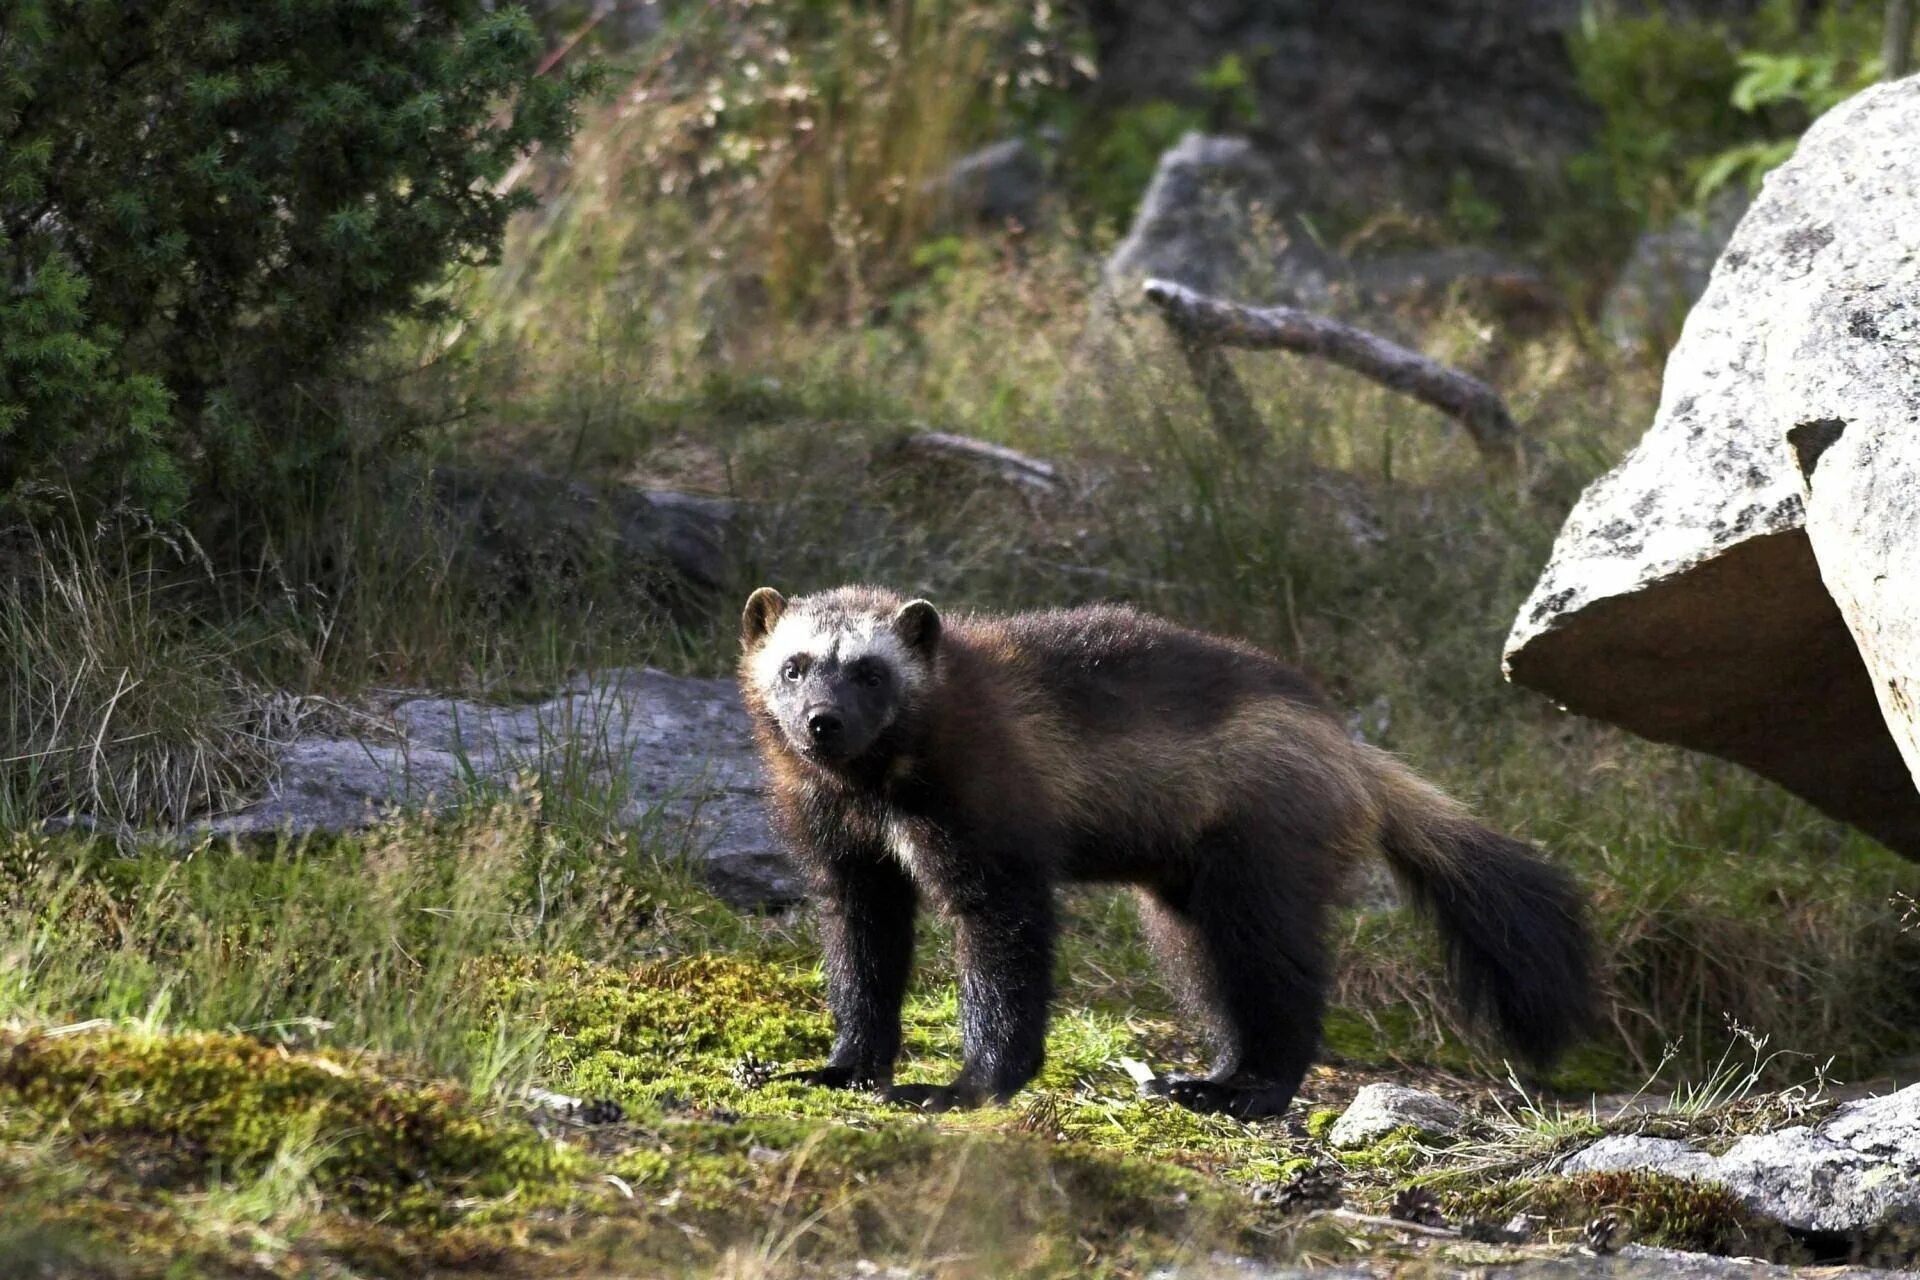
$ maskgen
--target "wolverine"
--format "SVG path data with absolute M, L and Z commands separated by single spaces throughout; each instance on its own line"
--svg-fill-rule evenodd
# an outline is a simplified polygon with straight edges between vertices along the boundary
M 1158 1076 L 1148 1089 L 1193 1109 L 1255 1118 L 1286 1110 L 1317 1050 L 1330 980 L 1326 920 L 1354 863 L 1376 851 L 1438 928 L 1462 1005 L 1527 1061 L 1544 1066 L 1584 1030 L 1593 984 L 1582 900 L 1572 879 L 1522 842 L 1491 831 L 1389 754 L 1354 740 L 1308 678 L 1249 644 L 1197 632 L 1129 607 L 1101 605 L 1010 615 L 942 616 L 930 602 L 859 585 L 792 599 L 763 586 L 744 605 L 740 683 L 768 771 L 778 826 L 818 905 L 835 1039 L 826 1063 L 788 1077 L 827 1087 L 881 1089 L 891 1100 L 937 1110 L 1011 1098 L 1042 1066 L 1058 925 L 1055 886 L 1068 881 L 1133 885 L 1153 948 L 1182 1000 L 1204 1019 L 1214 1056 L 1205 1076 Z M 949 1085 L 892 1085 L 920 904 L 946 915 L 957 943 L 963 1063 Z

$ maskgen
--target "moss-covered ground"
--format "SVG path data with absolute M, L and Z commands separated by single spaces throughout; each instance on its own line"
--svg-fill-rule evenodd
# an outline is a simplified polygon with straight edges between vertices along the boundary
M 1133 947 L 1104 898 L 1077 899 L 1045 1072 L 1009 1105 L 935 1116 L 767 1077 L 820 1059 L 831 1034 L 807 916 L 738 917 L 666 866 L 594 885 L 543 920 L 489 921 L 475 906 L 567 841 L 523 802 L 270 853 L 203 847 L 189 861 L 40 836 L 14 840 L 4 920 L 15 1015 L 0 1033 L 0 1254 L 60 1274 L 135 1276 L 834 1275 L 857 1263 L 951 1276 L 1132 1276 L 1209 1257 L 1524 1256 L 1529 1250 L 1372 1221 L 1422 1185 L 1453 1223 L 1531 1215 L 1543 1248 L 1578 1240 L 1593 1217 L 1622 1214 L 1633 1239 L 1691 1248 L 1792 1257 L 1794 1243 L 1750 1220 L 1724 1194 L 1652 1177 L 1541 1177 L 1554 1155 L 1609 1127 L 1722 1136 L 1805 1113 L 1737 1081 L 1700 1106 L 1631 1113 L 1574 1105 L 1580 1077 L 1508 1086 L 1465 1045 L 1424 1064 L 1392 1037 L 1395 1019 L 1338 1011 L 1328 1051 L 1289 1117 L 1253 1123 L 1193 1114 L 1138 1093 L 1121 1060 L 1190 1065 L 1199 1045 L 1146 976 L 1116 987 L 1112 969 Z M 1326 1130 L 1356 1088 L 1374 1078 L 1419 1083 L 1460 1099 L 1475 1117 L 1467 1133 L 1445 1142 L 1402 1130 L 1358 1151 L 1332 1150 Z M 906 1079 L 942 1079 L 958 1049 L 950 970 L 939 930 L 929 927 L 907 1017 Z M 235 965 L 271 998 L 240 1020 Z

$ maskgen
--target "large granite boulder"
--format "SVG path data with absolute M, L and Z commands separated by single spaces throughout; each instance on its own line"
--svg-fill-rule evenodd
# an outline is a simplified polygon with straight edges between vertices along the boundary
M 1910 857 L 1920 858 L 1920 791 L 1882 712 L 1883 701 L 1912 748 L 1914 559 L 1912 290 L 1920 263 L 1920 77 L 1868 89 L 1816 122 L 1789 162 L 1771 174 L 1719 261 L 1670 358 L 1655 423 L 1626 459 L 1582 494 L 1508 640 L 1505 668 L 1514 682 L 1546 692 L 1569 709 L 1745 764 Z M 1808 488 L 1814 493 L 1820 531 L 1809 541 Z M 1843 580 L 1839 606 L 1826 581 Z
M 1787 439 L 1805 494 L 1805 526 L 1825 586 L 1839 608 L 1869 675 L 1885 723 L 1920 789 L 1920 277 L 1915 271 L 1906 279 L 1881 283 L 1839 282 L 1803 314 L 1787 318 L 1768 369 L 1769 398 L 1787 429 Z

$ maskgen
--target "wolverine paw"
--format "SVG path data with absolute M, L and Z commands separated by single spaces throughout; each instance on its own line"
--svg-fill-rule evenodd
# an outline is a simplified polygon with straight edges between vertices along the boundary
M 884 1100 L 892 1104 L 914 1108 L 926 1112 L 941 1112 L 971 1108 L 983 1101 L 977 1090 L 955 1085 L 904 1084 L 888 1087 L 883 1094 Z
M 1191 1076 L 1158 1076 L 1142 1085 L 1142 1091 L 1151 1096 L 1161 1096 L 1191 1111 L 1208 1114 L 1225 1114 L 1242 1120 L 1282 1115 L 1293 1100 L 1291 1091 L 1253 1082 L 1223 1081 Z
M 881 1083 L 872 1073 L 850 1066 L 826 1065 L 818 1068 L 781 1073 L 769 1078 L 768 1083 L 793 1082 L 820 1088 L 840 1090 L 871 1090 L 881 1087 Z

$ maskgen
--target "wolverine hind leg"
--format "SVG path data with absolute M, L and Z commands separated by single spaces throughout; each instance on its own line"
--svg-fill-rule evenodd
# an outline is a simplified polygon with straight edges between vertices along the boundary
M 1281 1114 L 1289 1106 L 1318 1048 L 1328 975 L 1321 934 L 1325 895 L 1313 873 L 1291 878 L 1291 867 L 1268 848 L 1259 848 L 1245 829 L 1214 835 L 1197 851 L 1191 874 L 1176 886 L 1141 893 L 1143 920 L 1162 962 L 1185 1001 L 1206 1017 L 1215 1052 L 1212 1069 L 1203 1077 L 1161 1077 L 1148 1088 L 1196 1111 L 1223 1112 L 1243 1118 Z M 1318 870 L 1315 862 L 1298 870 Z

